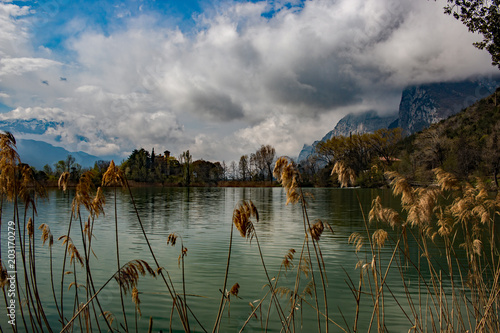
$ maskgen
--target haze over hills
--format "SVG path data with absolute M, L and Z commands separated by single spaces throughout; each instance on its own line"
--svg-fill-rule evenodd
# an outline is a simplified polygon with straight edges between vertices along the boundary
M 45 142 L 28 139 L 18 139 L 16 144 L 17 150 L 21 158 L 21 162 L 26 163 L 40 170 L 47 164 L 53 167 L 54 164 L 61 160 L 63 160 L 70 154 L 75 158 L 75 162 L 79 164 L 83 167 L 93 167 L 95 162 L 99 160 L 114 160 L 118 163 L 120 163 L 122 159 L 117 156 L 111 156 L 99 157 L 88 154 L 84 152 L 71 152 L 61 147 L 57 147 Z
M 321 141 L 325 141 L 334 136 L 347 136 L 351 133 L 370 133 L 382 128 L 402 128 L 404 134 L 412 134 L 423 130 L 431 125 L 458 113 L 478 100 L 492 94 L 500 84 L 500 78 L 489 78 L 456 82 L 434 83 L 408 87 L 403 91 L 398 112 L 391 116 L 380 117 L 376 112 L 372 111 L 357 115 L 349 114 L 340 120 L 332 131 L 328 133 L 320 140 L 310 145 L 305 144 L 297 159 L 298 164 L 314 154 L 316 145 Z
M 71 152 L 61 147 L 57 147 L 49 143 L 38 140 L 23 138 L 26 137 L 40 137 L 52 128 L 63 125 L 59 122 L 46 121 L 38 119 L 29 119 L 25 120 L 19 119 L 8 119 L 0 121 L 0 130 L 12 132 L 16 138 L 16 146 L 22 162 L 30 165 L 40 170 L 47 164 L 52 166 L 59 161 L 64 159 L 70 154 L 75 158 L 75 162 L 79 164 L 83 167 L 92 167 L 97 160 L 115 160 L 118 164 L 123 159 L 118 156 L 103 156 L 99 157 L 88 154 L 84 152 Z

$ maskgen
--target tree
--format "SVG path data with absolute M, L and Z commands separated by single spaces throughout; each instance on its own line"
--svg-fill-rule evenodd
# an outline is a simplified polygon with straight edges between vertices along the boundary
M 448 0 L 448 4 L 445 8 L 445 13 L 454 17 L 468 27 L 469 31 L 483 35 L 483 41 L 472 44 L 479 49 L 486 49 L 490 54 L 492 58 L 492 65 L 500 67 L 500 13 L 499 8 L 500 0 Z
M 433 169 L 439 167 L 443 167 L 444 162 L 446 159 L 447 152 L 449 144 L 448 140 L 442 135 L 442 130 L 436 127 L 431 127 L 416 138 L 415 142 L 416 152 L 418 160 L 420 165 L 425 165 L 427 169 Z
M 139 149 L 141 150 L 134 149 L 132 153 L 127 160 L 123 165 L 127 177 L 136 181 L 148 181 L 149 179 L 150 157 L 150 153 L 143 148 Z
M 94 163 L 94 170 L 101 175 L 105 173 L 109 167 L 111 161 L 99 160 Z
M 230 172 L 230 178 L 233 180 L 237 179 L 237 166 L 235 161 L 232 161 L 229 168 Z
M 241 180 L 246 181 L 249 174 L 249 159 L 248 155 L 244 155 L 240 157 L 239 165 L 239 172 Z
M 44 164 L 43 170 L 47 176 L 52 176 L 53 174 L 53 170 L 51 166 L 47 164 L 45 166 Z
M 224 172 L 222 164 L 220 162 L 216 162 L 213 164 L 213 168 L 210 171 L 210 177 L 211 181 L 217 182 L 223 179 L 224 179 Z
M 55 176 L 58 177 L 63 173 L 67 171 L 66 169 L 66 165 L 64 160 L 61 160 L 54 164 L 55 174 Z
M 372 145 L 370 141 L 371 135 L 369 134 L 353 134 L 348 137 L 340 136 L 334 137 L 324 142 L 319 143 L 316 147 L 316 152 L 325 159 L 335 163 L 340 161 L 350 168 L 354 170 L 357 174 L 362 171 L 369 169 L 374 149 L 370 146 Z
M 179 159 L 180 163 L 183 165 L 184 169 L 184 178 L 186 186 L 189 186 L 191 181 L 191 172 L 192 154 L 191 156 L 189 150 L 188 150 L 184 152 L 183 152 Z
M 221 165 L 222 174 L 221 175 L 223 180 L 226 181 L 228 177 L 228 168 L 224 160 Z
M 374 151 L 378 156 L 387 166 L 391 166 L 395 160 L 395 156 L 397 149 L 397 143 L 401 140 L 402 136 L 402 132 L 401 128 L 391 130 L 389 129 L 380 129 L 376 131 L 368 137 L 369 143 Z
M 498 122 L 493 129 L 492 133 L 489 136 L 486 141 L 486 145 L 483 151 L 483 158 L 489 170 L 493 175 L 494 182 L 497 188 L 499 187 L 498 175 L 500 172 L 500 122 Z
M 72 167 L 74 167 L 75 162 L 75 158 L 70 154 L 68 154 L 65 160 L 66 171 L 71 171 Z
M 270 181 L 272 181 L 272 166 L 274 161 L 275 155 L 275 150 L 272 146 L 268 145 L 262 145 L 256 152 L 256 153 L 251 155 L 251 161 L 253 158 L 253 163 L 259 170 L 264 179 L 266 173 Z

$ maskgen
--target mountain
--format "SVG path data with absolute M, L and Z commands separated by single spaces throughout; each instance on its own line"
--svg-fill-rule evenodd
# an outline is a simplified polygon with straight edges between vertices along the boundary
M 47 164 L 52 166 L 59 161 L 65 159 L 70 154 L 75 158 L 75 162 L 79 164 L 83 167 L 93 167 L 95 162 L 99 160 L 109 160 L 113 159 L 117 162 L 120 162 L 122 158 L 118 156 L 109 156 L 99 157 L 88 154 L 84 152 L 71 152 L 63 148 L 54 146 L 46 142 L 29 139 L 22 139 L 26 136 L 36 137 L 44 135 L 50 129 L 54 129 L 65 124 L 62 122 L 58 122 L 32 118 L 33 119 L 8 119 L 0 120 L 0 131 L 7 131 L 13 133 L 17 142 L 16 146 L 22 162 L 30 165 L 40 170 Z M 86 141 L 86 138 L 81 139 Z
M 117 156 L 113 156 L 99 157 L 88 154 L 84 152 L 70 152 L 63 148 L 54 146 L 46 142 L 26 139 L 17 139 L 16 147 L 21 159 L 21 162 L 29 164 L 39 170 L 43 169 L 43 166 L 47 164 L 52 166 L 59 161 L 65 159 L 70 154 L 75 158 L 75 162 L 79 164 L 83 167 L 93 167 L 95 162 L 99 160 L 109 160 L 113 159 L 118 162 L 120 162 L 121 158 Z
M 484 177 L 485 184 L 498 188 L 500 179 L 500 88 L 498 92 L 480 100 L 469 107 L 456 114 L 402 140 L 399 146 L 401 159 L 407 166 L 400 168 L 409 171 L 407 176 L 420 183 L 425 182 L 431 182 L 435 180 L 433 170 L 439 167 L 461 179 L 467 179 L 471 177 Z
M 332 131 L 326 134 L 320 141 L 316 141 L 311 145 L 304 145 L 297 159 L 298 163 L 304 161 L 315 153 L 315 147 L 319 142 L 327 140 L 334 136 L 346 136 L 352 133 L 367 133 L 383 128 L 394 128 L 401 127 L 404 134 L 409 135 L 420 131 L 459 112 L 479 100 L 493 93 L 500 84 L 500 78 L 491 78 L 485 79 L 468 80 L 459 82 L 434 83 L 408 87 L 403 90 L 399 108 L 398 116 L 379 117 L 373 110 L 359 115 L 350 114 L 340 120 Z
M 375 111 L 368 111 L 360 114 L 349 114 L 340 120 L 332 131 L 328 132 L 321 140 L 315 142 L 311 145 L 304 145 L 297 159 L 298 164 L 314 154 L 316 145 L 320 142 L 323 142 L 328 140 L 335 136 L 347 136 L 351 134 L 360 134 L 373 132 L 381 128 L 387 128 L 394 125 L 398 118 L 396 115 L 380 117 Z
M 487 96 L 494 92 L 499 85 L 494 79 L 484 80 L 477 79 L 459 82 L 435 83 L 409 87 L 403 91 L 399 109 L 399 125 L 405 134 L 412 134 L 420 131 L 428 127 L 432 124 L 436 123 L 458 113 L 478 100 Z
M 7 119 L 0 121 L 0 130 L 5 131 L 9 131 L 15 135 L 20 133 L 23 134 L 30 134 L 41 135 L 45 133 L 49 128 L 56 128 L 65 124 L 62 122 L 47 121 L 33 118 L 34 119 Z

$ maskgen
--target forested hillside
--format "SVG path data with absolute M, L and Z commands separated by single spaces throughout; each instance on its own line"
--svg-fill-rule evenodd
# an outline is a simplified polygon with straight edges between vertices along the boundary
M 452 172 L 461 178 L 476 176 L 488 178 L 498 186 L 498 176 L 500 165 L 500 109 L 497 93 L 479 101 L 457 114 L 403 140 L 399 146 L 399 155 L 401 162 L 398 168 L 409 177 L 418 180 L 424 181 L 430 178 L 430 170 L 439 167 L 447 171 Z
M 348 175 L 352 178 L 351 185 L 366 187 L 386 186 L 384 171 L 397 171 L 416 184 L 427 184 L 433 181 L 433 169 L 441 168 L 463 179 L 474 177 L 484 178 L 490 185 L 498 187 L 500 167 L 500 109 L 495 93 L 445 120 L 432 125 L 427 129 L 409 136 L 401 135 L 401 129 L 389 130 L 383 129 L 370 134 L 353 134 L 349 136 L 336 136 L 316 145 L 316 155 L 301 163 L 302 179 L 305 184 L 313 186 L 338 186 L 336 179 L 332 177 L 331 173 L 340 177 Z

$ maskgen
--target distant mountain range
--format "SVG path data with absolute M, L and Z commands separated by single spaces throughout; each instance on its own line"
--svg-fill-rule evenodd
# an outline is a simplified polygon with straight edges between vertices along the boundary
M 402 128 L 404 134 L 412 134 L 423 130 L 431 125 L 458 113 L 478 100 L 492 94 L 500 84 L 500 78 L 484 80 L 470 80 L 459 82 L 435 83 L 408 87 L 403 92 L 398 112 L 391 116 L 379 116 L 374 110 L 359 114 L 350 114 L 341 119 L 332 131 L 328 132 L 321 140 L 315 141 L 312 145 L 304 144 L 296 162 L 300 163 L 314 155 L 316 145 L 329 139 L 334 136 L 347 136 L 351 134 L 370 133 L 382 128 Z
M 36 140 L 19 138 L 28 135 L 35 135 L 33 136 L 43 135 L 48 129 L 57 127 L 64 124 L 61 122 L 56 122 L 37 119 L 8 119 L 0 121 L 0 130 L 12 132 L 16 138 L 16 143 L 17 150 L 21 158 L 21 162 L 26 163 L 40 170 L 47 164 L 53 167 L 54 164 L 61 160 L 64 160 L 70 154 L 75 158 L 75 162 L 79 164 L 83 167 L 93 167 L 95 162 L 99 160 L 109 160 L 114 159 L 117 163 L 121 162 L 121 158 L 117 156 L 109 156 L 99 157 L 88 154 L 84 152 L 71 152 L 61 147 L 57 147 L 46 142 Z
M 47 121 L 35 118 L 26 120 L 22 119 L 8 119 L 0 121 L 0 130 L 4 131 L 8 131 L 14 134 L 30 134 L 41 135 L 45 133 L 49 128 L 56 128 L 65 124 L 62 122 Z
M 113 159 L 119 163 L 122 161 L 116 157 L 99 157 L 88 154 L 84 152 L 71 152 L 63 148 L 54 146 L 46 142 L 26 139 L 18 139 L 16 144 L 17 150 L 21 158 L 21 162 L 26 163 L 40 170 L 47 164 L 53 167 L 54 164 L 61 160 L 64 160 L 70 154 L 75 158 L 75 162 L 79 164 L 83 167 L 93 167 L 96 161 L 101 160 L 109 160 Z

